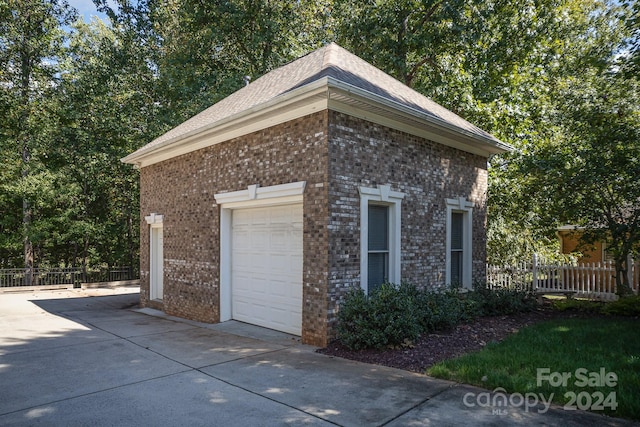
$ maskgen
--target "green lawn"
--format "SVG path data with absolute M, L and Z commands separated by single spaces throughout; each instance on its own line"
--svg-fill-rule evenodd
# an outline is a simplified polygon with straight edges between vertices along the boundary
M 585 319 L 568 319 L 548 321 L 525 328 L 500 343 L 492 343 L 480 351 L 434 365 L 427 373 L 432 376 L 475 385 L 491 390 L 501 387 L 510 393 L 542 393 L 546 400 L 553 394 L 553 404 L 570 405 L 614 416 L 640 420 L 640 318 L 607 318 L 599 317 Z M 605 379 L 600 375 L 603 367 L 605 372 Z M 564 387 L 560 375 L 565 375 Z M 593 407 L 599 403 L 604 409 Z M 612 407 L 616 402 L 617 408 Z

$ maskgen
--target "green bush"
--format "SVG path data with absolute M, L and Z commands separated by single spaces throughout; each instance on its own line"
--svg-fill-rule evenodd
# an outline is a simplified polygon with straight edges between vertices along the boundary
M 448 329 L 481 315 L 499 315 L 531 310 L 536 307 L 536 299 L 532 294 L 517 290 L 491 290 L 477 285 L 474 291 L 463 293 L 456 287 L 445 290 L 420 289 L 410 284 L 396 285 L 385 283 L 368 296 L 360 289 L 351 291 L 340 306 L 337 318 L 337 337 L 344 345 L 355 350 L 367 348 L 381 348 L 403 346 L 416 340 L 420 334 L 437 330 Z
M 601 311 L 605 314 L 611 315 L 628 316 L 640 316 L 640 295 L 636 296 L 631 296 L 620 298 L 619 300 L 607 303 Z
M 462 322 L 472 320 L 477 314 L 475 308 L 474 302 L 469 300 L 455 288 L 442 291 L 426 290 L 421 291 L 416 299 L 418 307 L 417 311 L 421 328 L 423 332 L 427 332 L 437 330 L 448 329 Z
M 587 313 L 600 313 L 603 308 L 603 303 L 600 302 L 587 300 L 570 298 L 554 300 L 552 306 L 555 310 L 562 311 L 577 311 Z
M 485 283 L 476 283 L 472 292 L 469 296 L 470 299 L 474 300 L 480 315 L 491 316 L 505 315 L 523 312 L 531 311 L 537 308 L 538 304 L 536 296 L 533 292 L 517 288 L 511 289 L 507 288 L 493 289 L 488 288 Z
M 414 286 L 404 284 L 397 287 L 386 282 L 379 288 L 372 292 L 370 296 L 365 295 L 363 290 L 359 289 L 350 292 L 341 306 L 338 316 L 337 334 L 342 343 L 352 349 L 393 347 L 411 342 L 418 338 L 421 330 L 416 309 L 416 299 L 418 292 Z

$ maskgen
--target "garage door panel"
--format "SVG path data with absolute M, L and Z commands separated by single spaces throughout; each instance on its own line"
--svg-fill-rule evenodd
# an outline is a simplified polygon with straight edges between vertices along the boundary
M 242 275 L 238 275 L 234 277 L 234 282 L 235 290 L 240 293 L 250 291 L 250 288 L 253 281 L 251 276 Z
M 263 275 L 269 265 L 269 259 L 260 253 L 251 253 L 250 260 L 251 264 L 246 267 L 247 271 L 250 271 L 254 276 L 259 277 Z
M 251 237 L 249 233 L 248 229 L 236 229 L 233 233 L 233 239 L 236 247 L 240 250 L 247 250 L 251 248 Z
M 290 292 L 290 282 L 274 281 L 276 280 L 270 282 L 269 292 L 273 302 L 276 307 L 279 307 L 290 304 L 287 300 L 291 297 Z
M 253 251 L 259 251 L 257 250 L 263 251 L 268 250 L 270 245 L 269 239 L 270 237 L 267 229 L 256 228 L 252 228 L 251 235 L 251 243 Z
M 302 253 L 302 249 L 301 247 L 299 253 L 294 254 L 290 255 L 291 264 L 296 266 L 300 266 L 299 270 L 294 273 L 298 274 L 296 273 L 302 274 L 302 268 L 301 268 L 303 260 Z
M 262 208 L 235 210 L 232 219 L 232 318 L 299 335 L 301 334 L 302 312 L 302 204 Z
M 248 276 L 249 269 L 253 264 L 252 257 L 250 253 L 246 253 L 238 252 L 234 261 L 234 265 L 238 267 L 239 274 L 243 276 Z
M 291 240 L 294 236 L 290 233 L 288 233 L 284 230 L 274 230 L 271 236 L 271 241 L 269 246 L 270 246 L 271 251 L 286 250 L 290 250 L 291 246 Z
M 269 260 L 271 265 L 271 269 L 276 272 L 280 275 L 286 276 L 290 274 L 293 257 L 287 254 L 272 254 Z

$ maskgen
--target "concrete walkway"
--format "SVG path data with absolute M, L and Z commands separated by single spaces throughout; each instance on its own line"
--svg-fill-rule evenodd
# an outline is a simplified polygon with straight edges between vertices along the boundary
M 283 425 L 398 426 L 516 425 L 609 426 L 633 425 L 623 420 L 553 407 L 543 414 L 523 406 L 497 408 L 470 406 L 484 390 L 385 367 L 364 364 L 318 354 L 289 335 L 236 322 L 208 325 L 171 318 L 157 311 L 135 309 L 138 299 L 137 288 L 0 293 L 0 425 L 93 426 L 275 426 Z

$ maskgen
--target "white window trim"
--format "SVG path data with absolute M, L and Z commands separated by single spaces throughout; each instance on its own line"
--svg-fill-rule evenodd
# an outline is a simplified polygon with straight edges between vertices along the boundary
M 297 182 L 265 187 L 260 187 L 256 184 L 248 186 L 247 190 L 213 194 L 216 201 L 220 206 L 220 312 L 220 322 L 231 320 L 232 316 L 231 262 L 232 240 L 232 211 L 236 209 L 273 206 L 299 203 L 303 202 L 303 197 L 306 181 Z
M 360 265 L 361 287 L 368 294 L 368 207 L 370 203 L 389 206 L 389 281 L 397 284 L 401 284 L 401 203 L 405 195 L 403 192 L 391 191 L 390 185 L 378 185 L 377 188 L 359 187 L 360 199 L 360 215 L 361 219 L 360 236 L 361 251 L 360 258 Z
M 300 181 L 291 183 L 277 185 L 265 187 L 260 187 L 256 184 L 248 186 L 246 190 L 222 193 L 218 193 L 214 195 L 217 204 L 223 205 L 227 208 L 235 208 L 247 206 L 253 207 L 266 206 L 270 206 L 280 204 L 288 204 L 290 199 L 295 203 L 302 195 L 305 189 L 306 181 Z
M 461 285 L 466 288 L 472 288 L 472 243 L 473 203 L 466 200 L 465 196 L 452 199 L 446 199 L 446 273 L 445 277 L 447 286 L 451 284 L 451 220 L 453 212 L 460 212 L 464 214 L 463 221 L 464 230 L 463 231 L 463 275 Z
M 145 216 L 145 221 L 146 221 L 148 225 L 152 225 L 161 226 L 157 224 L 162 224 L 163 222 L 164 216 L 156 213 L 152 213 L 148 216 Z

